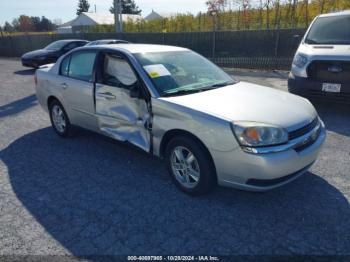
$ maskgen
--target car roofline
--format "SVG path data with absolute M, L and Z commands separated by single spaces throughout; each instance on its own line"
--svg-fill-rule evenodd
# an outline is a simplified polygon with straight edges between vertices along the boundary
M 126 44 L 122 43 L 121 44 L 117 43 L 118 44 L 105 44 L 93 46 L 86 46 L 80 47 L 74 50 L 81 50 L 89 48 L 107 50 L 116 51 L 120 51 L 125 53 L 132 54 L 139 53 L 138 51 L 134 52 L 133 47 L 137 46 L 147 48 L 142 52 L 148 52 L 147 47 L 148 47 L 153 50 L 149 51 L 149 52 L 160 52 L 181 51 L 189 51 L 189 49 L 182 47 L 166 45 L 146 44 L 124 43 Z M 159 51 L 153 49 L 157 47 L 161 47 Z
M 343 16 L 350 15 L 350 10 L 344 10 L 342 11 L 332 12 L 324 14 L 321 14 L 316 17 L 326 17 L 339 16 Z

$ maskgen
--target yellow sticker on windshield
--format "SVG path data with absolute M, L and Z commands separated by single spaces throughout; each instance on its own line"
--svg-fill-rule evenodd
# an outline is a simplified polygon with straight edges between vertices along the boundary
M 149 74 L 152 78 L 156 78 L 160 76 L 159 73 L 155 72 L 149 72 Z
M 151 78 L 157 78 L 163 76 L 167 76 L 171 75 L 171 74 L 166 67 L 162 64 L 156 64 L 154 65 L 150 65 L 144 66 L 145 71 L 148 73 Z

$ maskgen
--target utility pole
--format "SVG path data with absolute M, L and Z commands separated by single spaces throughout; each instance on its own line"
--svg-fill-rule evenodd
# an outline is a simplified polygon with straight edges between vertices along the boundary
M 122 0 L 118 0 L 119 7 L 118 10 L 120 18 L 119 17 L 120 29 L 120 33 L 124 32 L 123 31 L 123 27 L 122 12 Z
M 114 11 L 115 25 L 116 33 L 121 33 L 122 31 L 122 25 L 121 8 L 121 0 L 114 0 Z

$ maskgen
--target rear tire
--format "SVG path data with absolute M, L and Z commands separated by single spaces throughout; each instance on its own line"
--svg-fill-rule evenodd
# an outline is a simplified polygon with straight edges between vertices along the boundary
M 53 100 L 50 104 L 49 107 L 49 111 L 51 124 L 54 130 L 59 136 L 64 137 L 68 137 L 72 135 L 72 130 L 73 128 L 65 111 L 61 103 L 57 100 Z
M 217 184 L 215 169 L 209 154 L 203 145 L 188 137 L 180 136 L 172 139 L 168 144 L 165 151 L 165 156 L 168 170 L 176 186 L 182 191 L 193 196 L 202 195 L 210 192 Z

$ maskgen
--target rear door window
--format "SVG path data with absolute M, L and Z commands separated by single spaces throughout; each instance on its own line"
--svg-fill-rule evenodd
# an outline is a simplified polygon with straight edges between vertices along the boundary
M 67 57 L 62 61 L 60 71 L 62 76 L 63 75 L 72 78 L 84 81 L 92 82 L 93 80 L 93 70 L 96 57 L 96 51 L 81 51 L 74 53 Z

